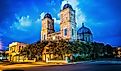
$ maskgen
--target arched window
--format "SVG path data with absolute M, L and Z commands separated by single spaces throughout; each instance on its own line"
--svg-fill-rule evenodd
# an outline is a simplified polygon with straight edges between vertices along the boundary
M 44 37 L 44 41 L 46 37 L 46 36 L 45 34 Z
M 87 41 L 87 38 L 86 36 L 84 41 L 88 42 Z
M 67 29 L 68 28 L 64 29 L 64 36 L 68 35 L 67 34 Z
M 72 29 L 72 37 L 74 34 L 74 29 Z

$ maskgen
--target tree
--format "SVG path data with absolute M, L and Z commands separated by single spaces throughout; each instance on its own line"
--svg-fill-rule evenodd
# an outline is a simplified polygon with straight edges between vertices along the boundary
M 30 59 L 37 58 L 37 57 L 42 55 L 42 52 L 44 48 L 48 43 L 48 41 L 41 41 L 43 42 L 39 41 L 38 42 L 31 44 L 28 45 L 22 49 L 20 53 L 22 53 L 20 54 L 26 56 Z
M 105 45 L 106 50 L 106 54 L 104 54 L 108 57 L 113 57 L 113 49 L 111 45 L 107 44 L 108 45 Z
M 48 52 L 49 54 L 53 54 L 59 56 L 56 58 L 60 59 L 64 59 L 66 55 L 73 54 L 77 54 L 81 56 L 81 58 L 87 59 L 85 58 L 91 59 L 95 59 L 105 56 L 111 57 L 113 55 L 113 51 L 112 46 L 108 45 L 109 44 L 105 45 L 102 43 L 92 42 L 88 42 L 72 41 L 63 40 L 59 40 L 57 41 L 39 41 L 35 43 L 28 45 L 21 51 L 21 54 L 26 56 L 31 59 L 33 58 L 37 58 L 38 60 L 38 57 L 42 56 L 42 52 L 43 52 L 45 46 L 49 47 L 49 51 Z

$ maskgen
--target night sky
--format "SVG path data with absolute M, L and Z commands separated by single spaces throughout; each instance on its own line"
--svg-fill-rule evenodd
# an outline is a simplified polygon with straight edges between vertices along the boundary
M 60 19 L 60 10 L 62 9 L 63 5 L 67 3 L 67 1 L 63 0 L 64 1 L 60 0 L 0 0 L 0 49 L 6 49 L 10 43 L 15 41 L 20 42 L 28 43 L 32 43 L 37 41 L 40 40 L 41 22 L 41 20 L 43 17 L 47 12 L 51 14 L 54 19 L 55 23 L 55 30 L 58 31 L 59 31 L 60 27 L 59 25 Z M 82 26 L 81 23 L 84 22 L 86 27 L 90 28 L 93 34 L 93 37 L 94 41 L 98 42 L 102 42 L 106 44 L 109 44 L 113 46 L 121 46 L 121 5 L 121 0 L 68 0 L 68 3 L 72 5 L 73 9 L 76 10 L 76 20 L 78 29 Z

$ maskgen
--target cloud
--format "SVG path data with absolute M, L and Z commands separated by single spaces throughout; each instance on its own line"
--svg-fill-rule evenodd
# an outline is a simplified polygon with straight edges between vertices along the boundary
M 31 21 L 29 16 L 25 16 L 24 18 L 24 16 L 20 18 L 19 21 L 20 25 L 26 27 L 30 26 L 32 21 Z
M 38 24 L 41 23 L 41 18 L 39 18 L 34 22 Z
M 41 19 L 43 19 L 46 13 L 44 12 L 42 12 L 39 19 L 37 19 L 37 22 L 41 22 Z M 53 18 L 54 20 L 54 24 L 60 24 L 60 20 L 55 17 Z M 59 14 L 58 13 L 58 15 L 59 15 Z
M 2 42 L 0 38 L 0 51 L 2 48 Z
M 63 2 L 62 0 L 61 9 L 63 8 L 63 7 L 67 2 L 68 1 L 69 4 L 72 5 L 73 8 L 76 12 L 75 16 L 76 14 L 76 19 L 77 27 L 80 28 L 81 24 L 82 23 L 86 21 L 86 17 L 79 7 L 77 6 L 80 4 L 79 0 L 65 0 Z
M 18 21 L 13 22 L 15 23 L 11 25 L 13 26 L 10 26 L 11 29 L 15 29 L 23 31 L 27 31 L 27 28 L 31 26 L 32 25 L 32 21 L 29 16 L 29 15 L 20 17 L 16 16 L 16 19 Z
M 21 17 L 17 16 L 16 19 L 17 19 L 10 27 L 10 31 L 7 31 L 9 32 L 5 35 L 10 35 L 8 36 L 16 41 L 20 41 L 21 42 L 26 40 L 27 41 L 29 39 L 33 39 L 31 38 L 36 36 L 37 39 L 39 39 L 40 35 L 37 34 L 40 34 L 41 26 L 41 22 L 40 18 L 36 18 L 36 16 L 33 20 L 32 17 L 28 15 L 29 16 L 23 16 Z
M 39 18 L 32 19 L 32 16 L 31 18 L 28 14 L 27 16 L 20 16 L 22 17 L 16 16 L 16 21 L 14 21 L 14 22 L 10 27 L 11 30 L 12 28 L 12 31 L 16 31 L 17 30 L 25 32 L 31 32 L 32 31 L 37 32 L 35 31 L 34 31 L 35 29 L 38 30 L 39 27 L 40 29 L 41 23 L 41 16 L 42 16 L 41 14 Z M 34 27 L 34 29 L 33 31 L 33 29 Z
M 58 12 L 57 17 L 60 18 L 60 13 L 59 14 Z
M 53 18 L 54 20 L 55 25 L 56 24 L 60 24 L 60 20 L 59 20 L 55 18 Z
M 40 16 L 41 18 L 42 19 L 43 19 L 46 13 L 44 12 L 42 12 Z
M 39 15 L 41 16 L 34 22 L 38 23 L 42 23 L 41 22 L 44 17 L 46 13 L 47 12 L 43 12 Z

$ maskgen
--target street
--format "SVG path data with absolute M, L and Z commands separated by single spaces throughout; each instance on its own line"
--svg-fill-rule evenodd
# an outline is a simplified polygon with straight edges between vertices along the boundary
M 53 66 L 39 66 L 33 67 L 21 68 L 14 70 L 15 69 L 9 70 L 2 70 L 5 71 L 121 71 L 121 65 L 119 64 L 84 64 L 78 63 L 80 64 L 73 64 L 67 65 Z

